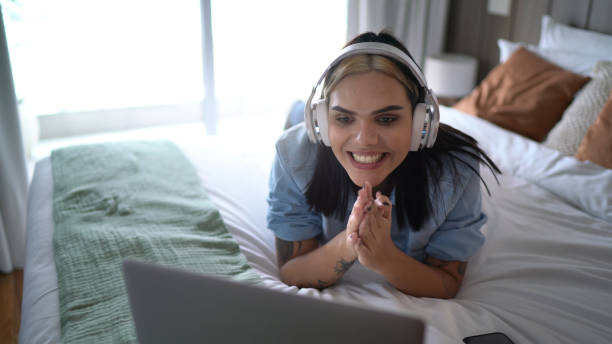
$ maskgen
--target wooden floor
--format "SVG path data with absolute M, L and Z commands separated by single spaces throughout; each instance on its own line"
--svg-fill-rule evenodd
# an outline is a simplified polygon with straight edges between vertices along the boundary
M 8 344 L 18 343 L 18 335 L 21 313 L 21 307 L 23 283 L 23 270 L 16 270 L 10 274 L 0 274 L 0 342 Z

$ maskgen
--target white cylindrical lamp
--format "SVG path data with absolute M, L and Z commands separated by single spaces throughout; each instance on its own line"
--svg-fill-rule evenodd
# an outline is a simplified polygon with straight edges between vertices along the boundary
M 445 53 L 436 55 L 428 56 L 425 61 L 425 77 L 429 86 L 438 97 L 453 98 L 459 98 L 468 94 L 475 86 L 478 62 L 476 58 L 468 55 L 451 53 Z

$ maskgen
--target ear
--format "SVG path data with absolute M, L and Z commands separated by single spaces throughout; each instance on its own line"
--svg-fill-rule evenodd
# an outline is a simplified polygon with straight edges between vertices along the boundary
M 323 144 L 329 147 L 330 145 L 328 129 L 328 107 L 327 103 L 325 99 L 321 99 L 316 102 L 314 106 L 315 116 L 319 133 L 319 136 Z
M 423 103 L 418 103 L 413 111 L 412 122 L 412 129 L 411 144 L 410 151 L 419 151 L 421 145 L 422 139 L 426 136 L 425 127 L 424 129 L 426 114 L 426 105 Z

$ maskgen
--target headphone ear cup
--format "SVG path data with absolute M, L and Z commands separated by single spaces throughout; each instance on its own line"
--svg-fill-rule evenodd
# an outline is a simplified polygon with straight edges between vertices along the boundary
M 311 103 L 311 99 L 309 99 L 305 105 L 304 112 L 304 120 L 309 140 L 313 143 L 317 142 L 316 132 L 314 126 L 314 122 L 313 118 L 314 114 L 314 109 Z
M 412 127 L 411 144 L 410 151 L 419 151 L 421 147 L 421 143 L 423 139 L 427 134 L 424 127 L 427 114 L 426 107 L 425 103 L 418 103 L 413 111 L 412 122 Z
M 321 99 L 316 102 L 314 106 L 314 117 L 316 120 L 320 139 L 325 146 L 330 146 L 328 131 L 328 108 L 327 103 L 325 99 Z

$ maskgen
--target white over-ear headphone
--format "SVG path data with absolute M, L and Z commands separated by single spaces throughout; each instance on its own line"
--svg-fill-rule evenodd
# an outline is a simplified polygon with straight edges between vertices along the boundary
M 315 85 L 305 106 L 305 123 L 310 141 L 314 143 L 321 142 L 326 146 L 330 146 L 328 131 L 328 108 L 327 99 L 323 98 L 314 102 L 313 99 L 319 86 L 330 70 L 347 57 L 362 54 L 382 55 L 393 58 L 406 66 L 411 72 L 425 92 L 424 102 L 417 103 L 413 110 L 411 144 L 410 151 L 416 151 L 426 148 L 430 148 L 434 145 L 437 135 L 439 124 L 439 108 L 437 98 L 427 86 L 426 80 L 420 69 L 410 56 L 399 49 L 389 44 L 374 42 L 366 42 L 353 44 L 341 50 L 339 54 L 326 69 Z

